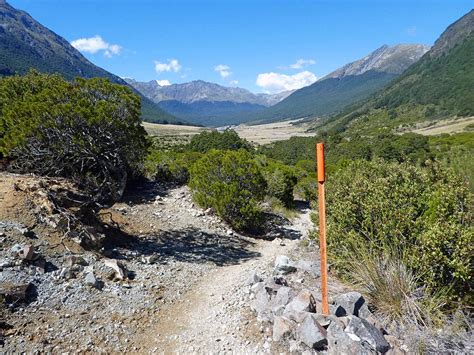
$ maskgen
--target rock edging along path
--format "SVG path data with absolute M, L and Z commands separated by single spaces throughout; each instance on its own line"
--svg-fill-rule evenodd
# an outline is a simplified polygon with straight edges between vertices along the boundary
M 260 256 L 232 265 L 221 266 L 207 274 L 189 290 L 184 290 L 180 299 L 162 310 L 156 319 L 155 326 L 140 337 L 135 345 L 139 351 L 154 351 L 168 353 L 221 353 L 225 352 L 242 353 L 256 353 L 268 350 L 268 344 L 263 341 L 262 333 L 263 329 L 254 319 L 248 306 L 249 291 L 247 286 L 249 277 L 254 271 L 264 276 L 267 272 L 269 264 L 273 264 L 275 259 L 278 255 L 287 253 L 296 247 L 299 241 L 295 235 L 305 238 L 311 225 L 309 209 L 305 209 L 285 228 L 292 237 L 290 239 L 256 240 L 253 249 Z

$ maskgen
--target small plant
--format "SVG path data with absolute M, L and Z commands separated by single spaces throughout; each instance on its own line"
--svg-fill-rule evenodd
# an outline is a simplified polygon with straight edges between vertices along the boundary
M 251 154 L 244 150 L 223 152 L 223 151 L 212 150 L 195 163 L 190 170 L 190 181 L 189 185 L 192 190 L 194 200 L 200 205 L 206 208 L 210 207 L 214 208 L 218 215 L 232 225 L 235 229 L 251 231 L 259 229 L 263 221 L 263 216 L 259 204 L 264 197 L 266 185 L 261 173 Z

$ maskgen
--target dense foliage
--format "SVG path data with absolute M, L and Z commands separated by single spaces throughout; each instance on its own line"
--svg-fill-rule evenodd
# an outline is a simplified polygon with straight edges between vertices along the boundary
M 152 149 L 147 156 L 145 163 L 145 175 L 149 178 L 159 181 L 172 182 L 178 184 L 184 184 L 188 182 L 189 178 L 189 170 L 194 163 L 202 157 L 202 153 L 196 152 L 178 152 L 170 151 L 166 152 Z
M 73 82 L 64 81 L 59 75 L 40 74 L 35 71 L 26 75 L 9 77 L 0 80 L 0 153 L 12 160 L 11 169 L 22 172 L 31 172 L 43 175 L 68 177 L 74 180 L 91 195 L 91 202 L 100 204 L 113 202 L 121 196 L 129 174 L 140 169 L 147 147 L 146 133 L 140 123 L 140 98 L 132 93 L 129 88 L 111 83 L 105 79 L 77 79 Z
M 471 281 L 472 249 L 474 236 L 469 209 L 470 195 L 464 184 L 451 171 L 441 169 L 436 164 L 422 169 L 409 164 L 388 163 L 380 160 L 371 162 L 357 161 L 342 169 L 329 180 L 327 185 L 328 221 L 328 239 L 331 261 L 342 274 L 349 273 L 347 261 L 356 248 L 364 248 L 374 255 L 396 252 L 410 269 L 414 271 L 420 286 L 425 285 L 433 290 L 449 287 L 449 294 L 453 297 L 462 297 L 469 294 Z
M 237 133 L 233 130 L 226 130 L 222 132 L 214 131 L 204 131 L 197 135 L 193 136 L 187 148 L 192 151 L 201 152 L 206 152 L 212 149 L 223 150 L 236 150 L 243 149 L 250 150 L 251 146 L 249 142 L 244 139 L 240 138 Z
M 279 200 L 287 207 L 291 207 L 294 201 L 293 194 L 294 188 L 297 182 L 297 176 L 296 169 L 276 161 L 270 160 L 261 165 L 261 170 L 267 186 L 266 193 L 268 196 L 273 197 Z
M 258 203 L 263 199 L 265 193 L 266 185 L 259 168 L 250 153 L 244 150 L 234 151 L 222 151 L 212 150 L 205 155 L 191 167 L 190 172 L 191 177 L 189 185 L 192 190 L 193 197 L 198 204 L 205 208 L 213 208 L 219 216 L 225 220 L 237 230 L 257 230 L 263 222 L 263 216 Z

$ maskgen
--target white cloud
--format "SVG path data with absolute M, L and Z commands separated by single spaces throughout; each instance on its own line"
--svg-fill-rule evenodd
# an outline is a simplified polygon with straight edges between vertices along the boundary
M 79 51 L 88 53 L 95 54 L 101 51 L 103 51 L 104 56 L 111 58 L 112 56 L 120 54 L 122 47 L 116 44 L 111 44 L 106 42 L 101 36 L 97 35 L 89 38 L 82 38 L 72 41 L 71 45 Z
M 229 66 L 222 64 L 220 64 L 214 67 L 214 71 L 218 72 L 223 79 L 224 79 L 230 76 L 232 73 Z
M 154 62 L 155 66 L 155 70 L 158 74 L 164 72 L 178 72 L 180 71 L 182 67 L 177 59 L 169 59 L 167 63 L 164 63 L 157 61 Z
M 172 84 L 167 80 L 156 80 L 157 84 L 161 86 L 169 86 Z
M 298 59 L 295 63 L 291 64 L 290 67 L 292 69 L 301 69 L 307 66 L 308 66 L 316 64 L 316 61 L 312 59 Z
M 311 72 L 307 71 L 303 71 L 293 75 L 289 75 L 276 73 L 272 72 L 266 73 L 262 73 L 257 76 L 256 84 L 262 88 L 269 93 L 276 93 L 291 90 L 295 90 L 311 84 L 315 82 L 318 78 Z

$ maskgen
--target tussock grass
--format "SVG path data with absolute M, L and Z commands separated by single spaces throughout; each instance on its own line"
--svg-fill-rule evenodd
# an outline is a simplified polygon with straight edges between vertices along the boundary
M 444 294 L 443 290 L 433 293 L 425 287 L 420 285 L 419 277 L 409 267 L 409 256 L 400 251 L 387 246 L 375 253 L 377 249 L 353 243 L 351 253 L 344 271 L 343 277 L 357 287 L 367 298 L 373 308 L 384 320 L 386 324 L 407 322 L 427 326 L 438 323 L 443 319 L 441 309 L 446 304 L 442 301 Z

